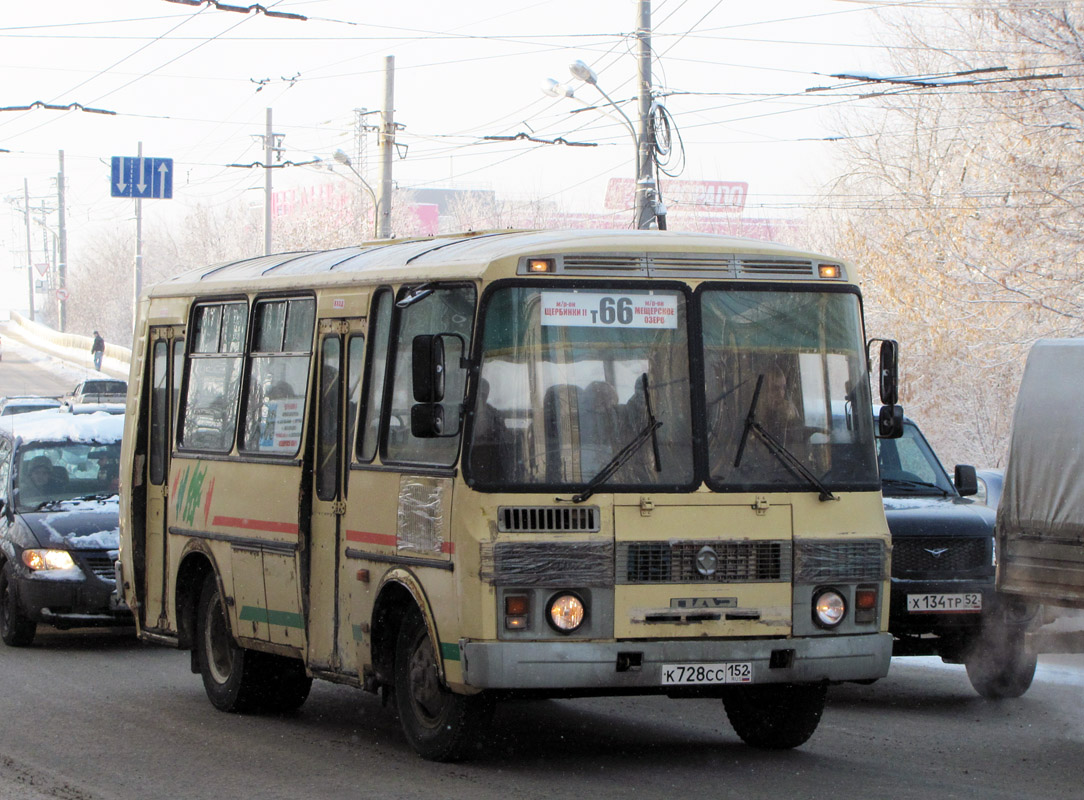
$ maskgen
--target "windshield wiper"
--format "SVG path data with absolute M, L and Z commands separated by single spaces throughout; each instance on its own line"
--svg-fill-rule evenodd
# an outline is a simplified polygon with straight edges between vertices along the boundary
M 943 488 L 935 484 L 923 481 L 917 480 L 894 478 L 882 478 L 882 485 L 886 485 L 910 488 L 930 488 L 940 492 L 942 496 L 948 496 L 950 493 Z
M 586 485 L 583 491 L 570 498 L 575 503 L 582 503 L 592 496 L 596 488 L 605 482 L 632 457 L 648 438 L 652 438 L 655 468 L 656 472 L 661 472 L 661 458 L 657 434 L 658 428 L 662 426 L 662 422 L 657 420 L 653 413 L 648 386 L 647 373 L 643 373 L 642 380 L 647 416 L 647 425 L 627 444 L 613 456 Z
M 756 433 L 770 453 L 774 456 L 793 474 L 804 479 L 819 490 L 819 500 L 824 501 L 837 499 L 829 489 L 795 456 L 777 439 L 765 429 L 756 418 L 756 409 L 765 375 L 759 374 L 734 463 L 734 469 L 739 468 L 750 433 Z

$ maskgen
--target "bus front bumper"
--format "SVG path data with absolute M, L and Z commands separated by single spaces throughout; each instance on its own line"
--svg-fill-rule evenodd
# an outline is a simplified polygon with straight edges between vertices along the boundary
M 551 642 L 480 642 L 460 640 L 460 647 L 464 684 L 477 689 L 564 691 L 676 691 L 682 687 L 664 682 L 663 667 L 733 664 L 748 664 L 752 683 L 805 683 L 874 680 L 888 674 L 893 639 L 889 633 L 783 639 L 589 642 L 567 640 Z

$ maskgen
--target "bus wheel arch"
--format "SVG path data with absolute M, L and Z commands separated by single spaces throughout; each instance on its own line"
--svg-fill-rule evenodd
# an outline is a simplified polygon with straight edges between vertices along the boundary
M 385 574 L 379 585 L 371 619 L 371 655 L 377 683 L 388 686 L 394 686 L 395 657 L 400 631 L 404 620 L 413 609 L 417 609 L 423 620 L 434 648 L 434 653 L 439 679 L 445 681 L 444 670 L 435 623 L 430 606 L 419 581 L 410 571 L 400 568 L 391 570 Z
M 179 649 L 194 650 L 197 645 L 197 618 L 200 595 L 208 575 L 219 575 L 212 556 L 199 547 L 194 547 L 183 556 L 176 575 L 174 594 Z

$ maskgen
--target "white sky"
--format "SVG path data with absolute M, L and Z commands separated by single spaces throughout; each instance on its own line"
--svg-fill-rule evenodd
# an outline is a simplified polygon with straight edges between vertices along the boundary
M 544 77 L 572 81 L 566 65 L 579 57 L 594 67 L 609 95 L 620 102 L 635 93 L 634 0 L 534 0 L 368 3 L 351 0 L 264 0 L 268 8 L 309 16 L 305 22 L 148 0 L 5 0 L 0 18 L 0 107 L 71 103 L 118 112 L 115 116 L 72 111 L 0 111 L 0 173 L 0 199 L 22 202 L 24 177 L 34 206 L 43 198 L 55 207 L 58 150 L 65 150 L 70 262 L 97 225 L 132 224 L 133 202 L 109 196 L 109 157 L 134 155 L 141 140 L 144 155 L 175 159 L 174 199 L 144 202 L 145 227 L 204 204 L 223 208 L 240 200 L 262 203 L 263 171 L 225 166 L 264 160 L 256 135 L 264 132 L 266 108 L 273 108 L 275 132 L 285 134 L 285 158 L 295 162 L 330 157 L 337 147 L 353 153 L 353 108 L 382 106 L 384 56 L 395 55 L 395 115 L 408 156 L 394 163 L 394 178 L 403 187 L 487 188 L 514 199 L 552 199 L 569 211 L 601 210 L 608 178 L 633 176 L 634 149 L 627 131 L 597 112 L 570 113 L 582 105 L 545 96 L 540 89 Z M 760 3 L 708 0 L 654 0 L 653 9 L 654 85 L 677 93 L 665 99 L 687 148 L 683 179 L 748 181 L 748 216 L 792 215 L 822 185 L 833 144 L 817 140 L 829 135 L 840 97 L 804 93 L 808 87 L 840 83 L 826 76 L 838 71 L 878 70 L 885 52 L 874 44 L 880 3 L 855 0 L 776 0 Z M 24 219 L 10 202 L 0 202 L 0 275 L 26 260 Z M 312 166 L 274 171 L 275 188 L 349 179 Z M 483 140 L 482 136 L 520 134 L 600 143 L 591 149 Z M 365 173 L 373 185 L 378 181 L 375 137 L 370 137 Z M 577 96 L 590 103 L 602 100 L 591 87 L 575 82 Z M 40 252 L 44 231 L 34 225 L 31 245 Z

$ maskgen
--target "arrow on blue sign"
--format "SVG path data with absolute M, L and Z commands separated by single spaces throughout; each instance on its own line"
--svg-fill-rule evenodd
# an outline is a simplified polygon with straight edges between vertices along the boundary
M 173 160 L 169 158 L 111 157 L 111 197 L 128 197 L 144 199 L 170 199 L 172 195 L 172 182 Z

